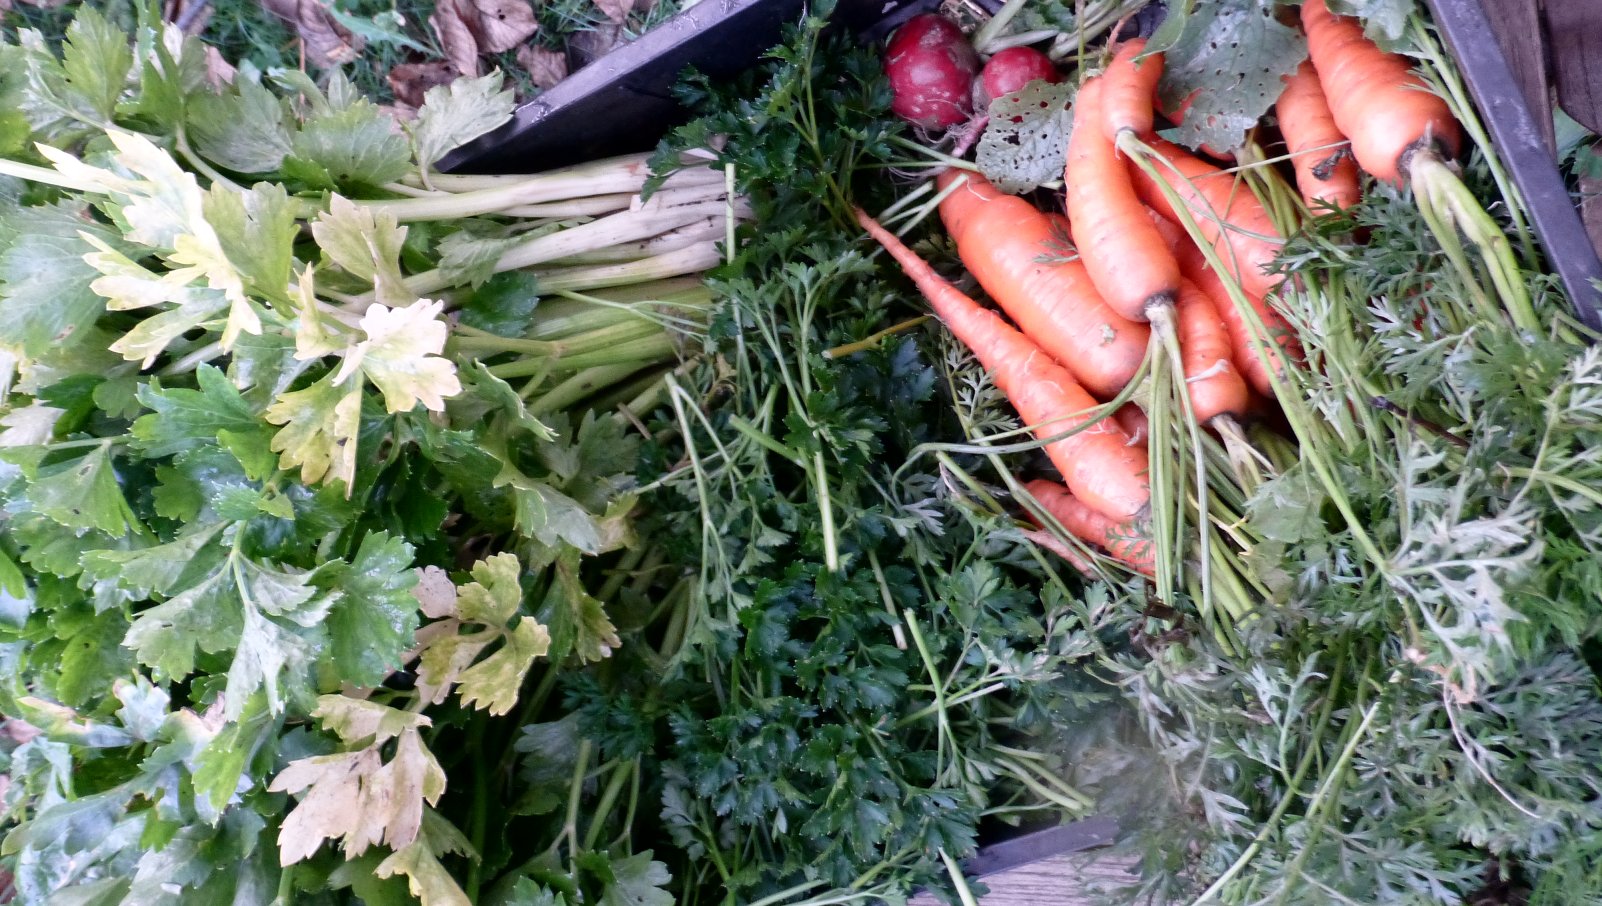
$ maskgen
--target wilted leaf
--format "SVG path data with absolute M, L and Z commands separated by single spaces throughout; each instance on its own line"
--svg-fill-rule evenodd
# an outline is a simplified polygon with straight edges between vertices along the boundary
M 433 805 L 445 789 L 446 775 L 422 741 L 418 728 L 430 724 L 426 717 L 339 696 L 322 696 L 316 714 L 344 740 L 371 738 L 364 749 L 299 759 L 290 763 L 269 785 L 270 792 L 304 793 L 283 823 L 279 837 L 281 864 L 288 866 L 312 856 L 326 838 L 341 840 L 347 858 L 358 856 L 371 845 L 384 844 L 401 851 L 417 840 L 425 803 Z M 393 757 L 386 764 L 380 752 L 389 738 L 396 739 Z
M 393 67 L 387 77 L 388 83 L 397 100 L 412 108 L 420 108 L 428 91 L 435 87 L 449 84 L 461 75 L 453 63 L 439 61 L 404 63 Z
M 559 51 L 549 49 L 532 44 L 517 48 L 516 59 L 536 86 L 542 89 L 549 89 L 567 77 L 569 71 L 566 55 Z
M 464 76 L 477 76 L 480 72 L 478 58 L 482 54 L 497 53 L 517 47 L 537 31 L 538 25 L 532 7 L 524 0 L 439 0 L 428 22 L 439 38 L 447 60 Z
M 356 62 L 364 42 L 338 23 L 319 0 L 260 0 L 262 7 L 282 19 L 304 42 L 309 60 L 320 69 Z
M 1283 92 L 1283 78 L 1293 73 L 1307 56 L 1306 42 L 1300 31 L 1280 23 L 1275 15 L 1279 5 L 1273 0 L 1219 0 L 1199 5 L 1189 17 L 1177 42 L 1165 54 L 1165 67 L 1158 91 L 1162 109 L 1175 110 L 1189 97 L 1193 100 L 1174 136 L 1176 141 L 1189 147 L 1234 148 L 1240 146 L 1244 133 L 1256 124 Z

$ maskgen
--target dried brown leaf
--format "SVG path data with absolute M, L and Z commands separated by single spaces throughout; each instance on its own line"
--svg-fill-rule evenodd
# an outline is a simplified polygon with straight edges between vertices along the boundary
M 498 53 L 517 47 L 537 31 L 538 25 L 532 8 L 526 0 L 440 0 L 428 21 L 438 38 L 447 58 L 463 76 L 475 77 L 481 74 L 477 58 L 482 54 Z
M 308 59 L 319 68 L 326 68 L 356 61 L 364 43 L 360 37 L 352 34 L 337 22 L 319 0 L 260 0 L 262 7 L 287 23 L 303 41 Z
M 633 0 L 594 0 L 596 7 L 612 22 L 620 24 L 625 22 L 633 7 Z
M 454 63 L 440 61 L 402 64 L 395 66 L 387 76 L 387 80 L 396 99 L 411 110 L 414 116 L 416 108 L 423 106 L 425 93 L 431 88 L 451 83 L 461 74 Z
M 516 58 L 518 62 L 530 76 L 532 82 L 541 89 L 549 89 L 569 75 L 566 54 L 534 45 L 525 45 L 517 50 Z
M 215 89 L 221 89 L 224 85 L 231 84 L 236 76 L 237 72 L 236 68 L 226 60 L 214 46 L 207 44 L 204 49 L 206 64 L 207 81 Z

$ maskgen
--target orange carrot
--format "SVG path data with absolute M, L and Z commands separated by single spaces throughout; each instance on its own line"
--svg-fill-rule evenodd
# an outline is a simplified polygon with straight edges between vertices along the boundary
M 1069 141 L 1065 174 L 1067 207 L 1074 241 L 1092 281 L 1108 304 L 1129 320 L 1148 320 L 1148 306 L 1171 304 L 1177 293 L 1180 276 L 1177 265 L 1139 202 L 1125 166 L 1105 132 L 1093 126 L 1100 119 L 1102 82 L 1094 77 L 1082 86 L 1075 105 L 1075 124 Z
M 1260 355 L 1249 320 L 1235 304 L 1221 276 L 1209 265 L 1200 249 L 1191 244 L 1180 253 L 1181 270 L 1186 279 L 1198 287 L 1213 303 L 1216 314 L 1224 321 L 1230 338 L 1234 362 L 1254 391 L 1271 400 L 1274 395 L 1273 373 L 1282 373 L 1287 362 L 1301 363 L 1305 354 L 1289 322 L 1262 297 L 1246 292 L 1246 300 L 1266 329 L 1271 345 Z
M 1141 368 L 1149 339 L 1149 326 L 1126 319 L 1109 308 L 1096 291 L 1080 260 L 1062 260 L 1073 251 L 1061 244 L 1067 237 L 1054 227 L 1050 219 L 1025 200 L 998 192 L 981 175 L 948 170 L 937 179 L 941 189 L 963 182 L 940 203 L 940 214 L 965 266 L 1024 333 L 1070 371 L 1094 395 L 1105 400 L 1119 393 Z
M 1191 281 L 1184 280 L 1175 306 L 1183 370 L 1195 420 L 1205 426 L 1221 415 L 1239 419 L 1247 412 L 1249 401 L 1248 387 L 1235 365 L 1232 339 L 1225 322 L 1211 299 Z
M 1154 138 L 1148 142 L 1160 158 L 1151 162 L 1159 178 L 1178 194 L 1205 237 L 1215 248 L 1227 269 L 1250 295 L 1267 296 L 1281 279 L 1264 269 L 1272 263 L 1284 241 L 1259 199 L 1233 176 L 1172 143 Z M 1183 222 L 1155 180 L 1139 167 L 1131 166 L 1128 171 L 1141 198 L 1169 220 Z
M 865 230 L 886 249 L 918 287 L 947 327 L 973 352 L 1039 439 L 1044 439 L 1077 428 L 1082 430 L 1045 444 L 1045 452 L 1061 472 L 1068 486 L 1088 507 L 1119 521 L 1144 517 L 1150 499 L 1147 450 L 1129 445 L 1127 436 L 1112 418 L 1093 419 L 1090 412 L 1097 404 L 1066 369 L 1054 362 L 1038 345 L 960 292 L 860 208 L 856 217 Z
M 1383 51 L 1365 36 L 1362 25 L 1354 19 L 1329 13 L 1324 0 L 1304 0 L 1301 19 L 1308 38 L 1310 58 L 1323 85 L 1337 128 L 1352 140 L 1352 150 L 1360 166 L 1379 179 L 1398 184 L 1405 178 L 1411 157 L 1418 149 L 1440 146 L 1448 156 L 1456 156 L 1461 142 L 1461 130 L 1447 105 L 1414 71 L 1409 58 Z
M 1153 107 L 1157 86 L 1163 72 L 1163 56 L 1159 53 L 1139 59 L 1145 48 L 1145 39 L 1134 38 L 1118 46 L 1103 77 L 1102 102 L 1102 122 L 1108 140 L 1116 143 L 1120 134 L 1126 132 L 1142 135 L 1151 134 L 1154 124 Z
M 1083 541 L 1103 548 L 1115 559 L 1148 576 L 1155 575 L 1155 556 L 1151 540 L 1130 524 L 1110 519 L 1078 500 L 1069 489 L 1053 482 L 1037 479 L 1027 483 L 1024 488 L 1071 534 Z
M 1297 72 L 1285 79 L 1286 86 L 1276 105 L 1279 124 L 1293 163 L 1298 187 L 1309 208 L 1315 210 L 1324 205 L 1347 209 L 1361 199 L 1358 168 L 1349 151 L 1346 137 L 1336 126 L 1330 106 L 1316 71 L 1310 62 L 1303 62 Z

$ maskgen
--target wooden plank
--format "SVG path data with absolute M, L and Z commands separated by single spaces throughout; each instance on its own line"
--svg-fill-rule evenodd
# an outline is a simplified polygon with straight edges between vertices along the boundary
M 1554 124 L 1551 114 L 1551 88 L 1547 73 L 1547 62 L 1542 39 L 1542 18 L 1539 0 L 1481 0 L 1487 20 L 1529 109 L 1533 112 L 1547 146 L 1555 157 L 1556 151 Z M 1562 4 L 1574 0 L 1558 0 Z
M 981 906 L 1098 906 L 1106 901 L 1105 893 L 1135 883 L 1138 879 L 1135 857 L 1105 853 L 1100 855 L 1078 854 L 1051 858 L 985 877 L 984 882 L 990 893 L 980 898 Z M 921 894 L 911 901 L 911 906 L 939 906 L 939 901 L 929 894 Z
M 1558 101 L 1566 112 L 1594 132 L 1602 132 L 1602 62 L 1602 0 L 1545 0 L 1545 17 Z M 1487 0 L 1489 6 L 1498 6 L 1506 0 Z

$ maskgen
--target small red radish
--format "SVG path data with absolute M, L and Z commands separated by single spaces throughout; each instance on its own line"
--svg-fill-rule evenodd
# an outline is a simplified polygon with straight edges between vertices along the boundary
M 984 66 L 980 78 L 974 82 L 974 102 L 976 109 L 987 108 L 992 99 L 1018 91 L 1030 82 L 1038 80 L 1054 83 L 1061 82 L 1061 76 L 1048 56 L 1040 51 L 1029 47 L 1011 47 L 1003 50 L 992 56 Z
M 979 69 L 979 59 L 959 27 L 953 22 L 934 13 L 926 13 L 912 18 L 893 35 L 887 48 L 884 67 L 893 89 L 892 111 L 904 120 L 928 129 L 944 128 L 966 121 L 972 108 L 971 84 Z

